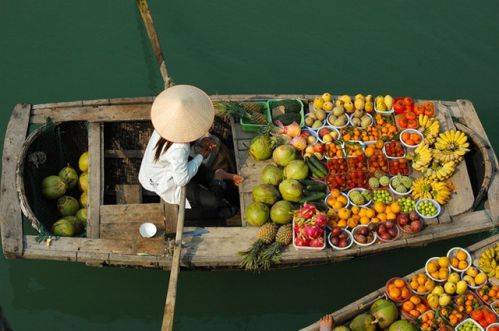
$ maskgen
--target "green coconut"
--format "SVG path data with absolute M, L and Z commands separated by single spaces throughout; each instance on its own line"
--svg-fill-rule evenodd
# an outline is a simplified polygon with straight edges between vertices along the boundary
M 66 184 L 68 189 L 72 189 L 77 185 L 79 177 L 78 174 L 75 169 L 68 165 L 67 166 L 60 170 L 58 174 L 59 177 L 63 179 Z
M 81 208 L 83 209 L 79 209 L 75 216 L 86 228 L 87 222 L 87 209 L 85 208 Z
M 385 329 L 389 327 L 393 322 L 397 320 L 399 316 L 397 306 L 391 301 L 383 299 L 379 299 L 371 305 L 370 311 L 371 315 L 375 318 L 375 322 L 379 325 L 381 329 Z
M 261 182 L 264 184 L 270 184 L 276 186 L 283 180 L 283 170 L 277 166 L 273 164 L 269 164 L 264 167 L 261 177 Z
M 57 208 L 61 216 L 74 216 L 80 208 L 78 200 L 77 200 L 73 197 L 65 195 L 65 196 L 60 197 L 57 201 Z
M 57 236 L 70 237 L 74 236 L 74 235 L 76 231 L 74 223 L 70 220 L 63 218 L 55 222 L 52 226 L 52 233 Z
M 41 184 L 42 188 L 42 195 L 49 199 L 58 199 L 66 193 L 67 187 L 66 183 L 61 177 L 57 176 L 49 176 L 44 178 Z
M 344 326 L 338 326 L 332 329 L 334 330 L 331 331 L 351 331 L 349 327 L 342 325 Z
M 287 201 L 295 202 L 299 202 L 299 201 L 302 197 L 303 190 L 303 186 L 297 180 L 291 179 L 287 179 L 282 181 L 279 185 L 279 191 L 283 199 Z
M 286 224 L 291 222 L 293 217 L 293 206 L 290 202 L 282 200 L 277 202 L 272 206 L 272 207 L 270 211 L 270 217 L 273 222 L 281 225 Z
M 255 186 L 252 190 L 252 196 L 254 201 L 257 202 L 263 203 L 269 205 L 271 205 L 275 203 L 279 197 L 279 193 L 277 189 L 273 185 L 267 184 L 262 184 Z
M 272 146 L 270 138 L 266 135 L 259 135 L 254 137 L 251 141 L 249 148 L 249 153 L 251 157 L 255 160 L 266 160 L 270 158 L 272 154 Z
M 61 219 L 69 220 L 73 225 L 75 229 L 75 234 L 78 234 L 84 231 L 84 226 L 82 222 L 77 219 L 77 217 L 73 216 L 66 216 Z
M 258 202 L 254 202 L 250 204 L 246 207 L 246 209 L 245 214 L 247 223 L 252 226 L 260 226 L 267 222 L 267 221 L 269 217 L 269 208 L 265 204 Z
M 390 325 L 388 331 L 417 331 L 417 329 L 413 324 L 406 320 L 399 320 Z
M 351 330 L 352 331 L 376 331 L 376 326 L 377 325 L 373 324 L 374 318 L 369 314 L 364 313 L 357 315 L 351 322 L 349 326 Z

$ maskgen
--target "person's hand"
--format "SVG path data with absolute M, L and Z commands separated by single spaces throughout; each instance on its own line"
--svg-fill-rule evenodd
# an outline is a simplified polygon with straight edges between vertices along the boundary
M 211 152 L 211 151 L 205 148 L 204 148 L 200 150 L 199 153 L 204 159 L 206 159 L 210 156 Z
M 239 175 L 233 175 L 232 179 L 235 185 L 237 186 L 242 185 L 240 184 L 244 181 L 244 177 L 243 177 Z

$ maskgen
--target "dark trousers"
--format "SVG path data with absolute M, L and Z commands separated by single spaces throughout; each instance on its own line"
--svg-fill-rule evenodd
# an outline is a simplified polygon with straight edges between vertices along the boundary
M 224 190 L 224 186 L 223 182 L 214 181 L 212 171 L 202 164 L 199 169 L 195 177 L 193 177 L 186 187 L 186 195 L 189 202 L 193 208 L 198 208 L 217 209 L 221 207 L 223 203 Z

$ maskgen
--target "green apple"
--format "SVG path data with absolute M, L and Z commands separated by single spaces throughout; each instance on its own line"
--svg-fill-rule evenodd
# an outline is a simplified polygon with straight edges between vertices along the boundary
M 435 286 L 435 287 L 432 291 L 432 293 L 437 295 L 440 296 L 443 294 L 444 294 L 444 290 L 442 286 L 438 285 L 439 286 Z
M 458 295 L 462 294 L 466 291 L 468 286 L 466 282 L 467 281 L 461 280 L 457 283 L 456 288 L 456 292 Z
M 448 282 L 456 283 L 455 284 L 459 281 L 460 281 L 460 275 L 458 273 L 454 272 L 453 272 L 449 275 Z
M 456 284 L 452 282 L 449 281 L 445 283 L 444 288 L 445 292 L 450 295 L 453 295 L 456 291 Z
M 437 309 L 439 305 L 439 296 L 433 293 L 432 293 L 428 295 L 427 298 L 428 303 L 432 309 Z

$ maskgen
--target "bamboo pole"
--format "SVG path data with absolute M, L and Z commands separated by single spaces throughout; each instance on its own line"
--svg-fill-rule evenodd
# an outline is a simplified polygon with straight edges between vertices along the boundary
M 171 267 L 170 276 L 164 312 L 162 327 L 161 331 L 168 331 L 173 330 L 174 310 L 175 312 L 176 295 L 179 271 L 180 267 L 180 261 L 182 245 L 182 240 L 184 224 L 186 193 L 186 188 L 185 186 L 181 188 L 181 193 L 177 224 L 174 252 Z
M 145 27 L 154 52 L 154 54 L 159 65 L 160 72 L 164 81 L 165 85 L 165 89 L 171 86 L 172 82 L 167 70 L 167 69 L 163 54 L 161 50 L 160 42 L 155 29 L 152 18 L 147 1 L 148 0 L 136 0 L 142 17 L 143 22 Z

